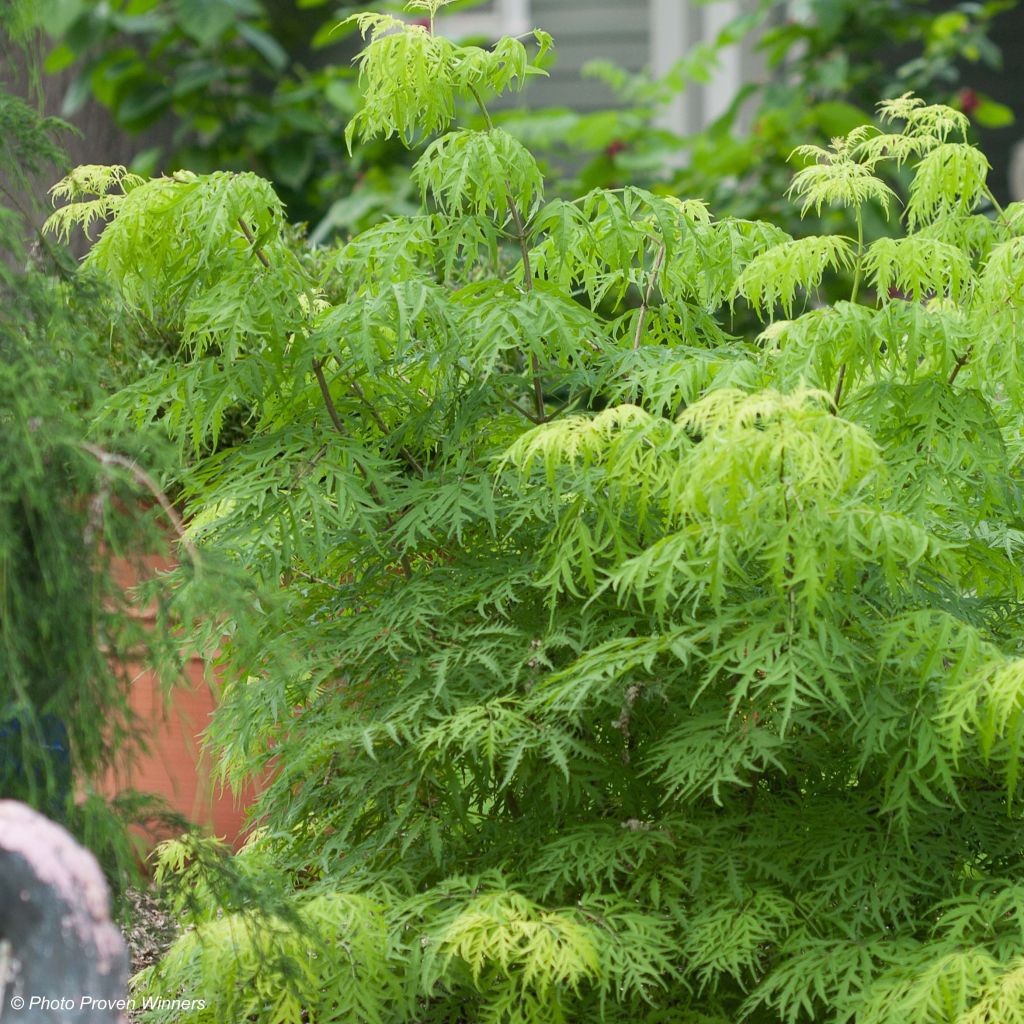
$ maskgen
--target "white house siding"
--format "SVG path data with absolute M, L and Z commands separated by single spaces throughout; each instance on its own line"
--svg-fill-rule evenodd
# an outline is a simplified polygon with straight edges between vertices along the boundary
M 651 66 L 656 74 L 664 74 L 696 45 L 714 41 L 731 22 L 752 9 L 753 0 L 719 0 L 715 3 L 699 5 L 680 0 L 650 0 Z M 764 76 L 764 68 L 749 38 L 741 43 L 724 48 L 719 55 L 718 66 L 707 86 L 692 86 L 674 100 L 664 115 L 664 125 L 684 135 L 701 130 L 726 111 L 743 85 Z M 780 12 L 787 5 L 779 3 Z
M 695 3 L 688 0 L 489 0 L 473 18 L 460 15 L 450 21 L 465 29 L 485 29 L 485 18 L 492 19 L 494 33 L 522 30 L 524 25 L 542 28 L 552 34 L 558 56 L 546 79 L 535 79 L 523 98 L 512 101 L 533 107 L 562 106 L 584 112 L 608 107 L 616 102 L 615 94 L 601 81 L 581 74 L 590 61 L 607 60 L 630 72 L 649 71 L 662 75 L 699 43 L 713 40 L 731 20 L 750 8 L 756 0 L 718 0 L 712 3 Z M 683 134 L 697 131 L 724 112 L 743 83 L 751 80 L 760 70 L 749 46 L 733 46 L 723 51 L 713 81 L 705 87 L 692 87 L 670 105 L 663 118 L 665 126 Z
M 554 38 L 558 59 L 549 70 L 550 78 L 531 82 L 528 100 L 531 106 L 563 106 L 585 111 L 607 107 L 613 100 L 613 95 L 604 84 L 580 74 L 584 65 L 593 60 L 608 60 L 631 71 L 638 71 L 651 66 L 650 0 L 530 0 L 529 18 L 532 25 L 550 32 Z
M 546 79 L 534 79 L 525 95 L 504 102 L 533 107 L 561 106 L 585 112 L 614 106 L 617 96 L 602 82 L 581 72 L 590 61 L 606 60 L 630 72 L 649 71 L 661 76 L 700 42 L 713 41 L 724 27 L 754 4 L 757 0 L 717 0 L 711 3 L 688 0 L 484 0 L 466 11 L 439 19 L 440 30 L 452 36 L 473 35 L 496 37 L 502 33 L 520 34 L 535 26 L 548 31 L 554 38 L 557 57 Z M 690 88 L 670 105 L 663 117 L 664 125 L 682 134 L 698 131 L 725 111 L 741 86 L 759 73 L 758 63 L 748 45 L 728 47 L 720 56 L 720 65 L 710 85 Z

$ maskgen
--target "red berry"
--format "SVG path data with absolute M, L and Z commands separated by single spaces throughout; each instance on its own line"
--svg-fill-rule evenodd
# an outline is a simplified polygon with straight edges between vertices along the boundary
M 957 97 L 957 103 L 961 111 L 969 116 L 977 109 L 981 102 L 979 95 L 973 88 L 966 87 L 961 89 Z

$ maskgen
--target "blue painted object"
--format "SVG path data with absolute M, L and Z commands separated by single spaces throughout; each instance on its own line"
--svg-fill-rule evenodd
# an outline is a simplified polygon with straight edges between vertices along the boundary
M 56 789 L 46 806 L 37 808 L 53 818 L 62 818 L 66 802 L 71 793 L 71 767 L 69 739 L 63 720 L 52 714 L 43 714 L 38 720 L 42 735 L 42 749 L 36 757 L 35 786 L 38 792 L 47 792 L 46 772 L 40 762 L 45 758 L 56 781 Z M 21 718 L 11 718 L 0 722 L 0 798 L 12 798 L 27 801 L 32 789 L 23 760 L 23 748 L 26 741 Z

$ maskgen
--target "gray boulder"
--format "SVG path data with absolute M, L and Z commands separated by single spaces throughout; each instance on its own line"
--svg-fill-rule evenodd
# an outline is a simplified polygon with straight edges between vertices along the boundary
M 127 948 L 120 932 L 110 919 L 110 892 L 95 858 L 60 827 L 22 803 L 0 800 L 0 1024 L 52 1024 L 68 1022 L 119 1024 L 126 1019 L 128 963 Z

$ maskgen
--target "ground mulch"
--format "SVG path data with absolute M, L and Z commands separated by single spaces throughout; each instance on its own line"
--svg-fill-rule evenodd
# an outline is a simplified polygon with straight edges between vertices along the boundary
M 130 961 L 130 976 L 134 977 L 140 971 L 154 964 L 162 957 L 179 933 L 179 928 L 173 917 L 163 910 L 151 891 L 143 889 L 130 889 L 123 895 L 128 909 L 121 929 L 129 949 Z M 128 1012 L 128 1020 L 133 1023 L 142 1019 L 137 1013 Z

